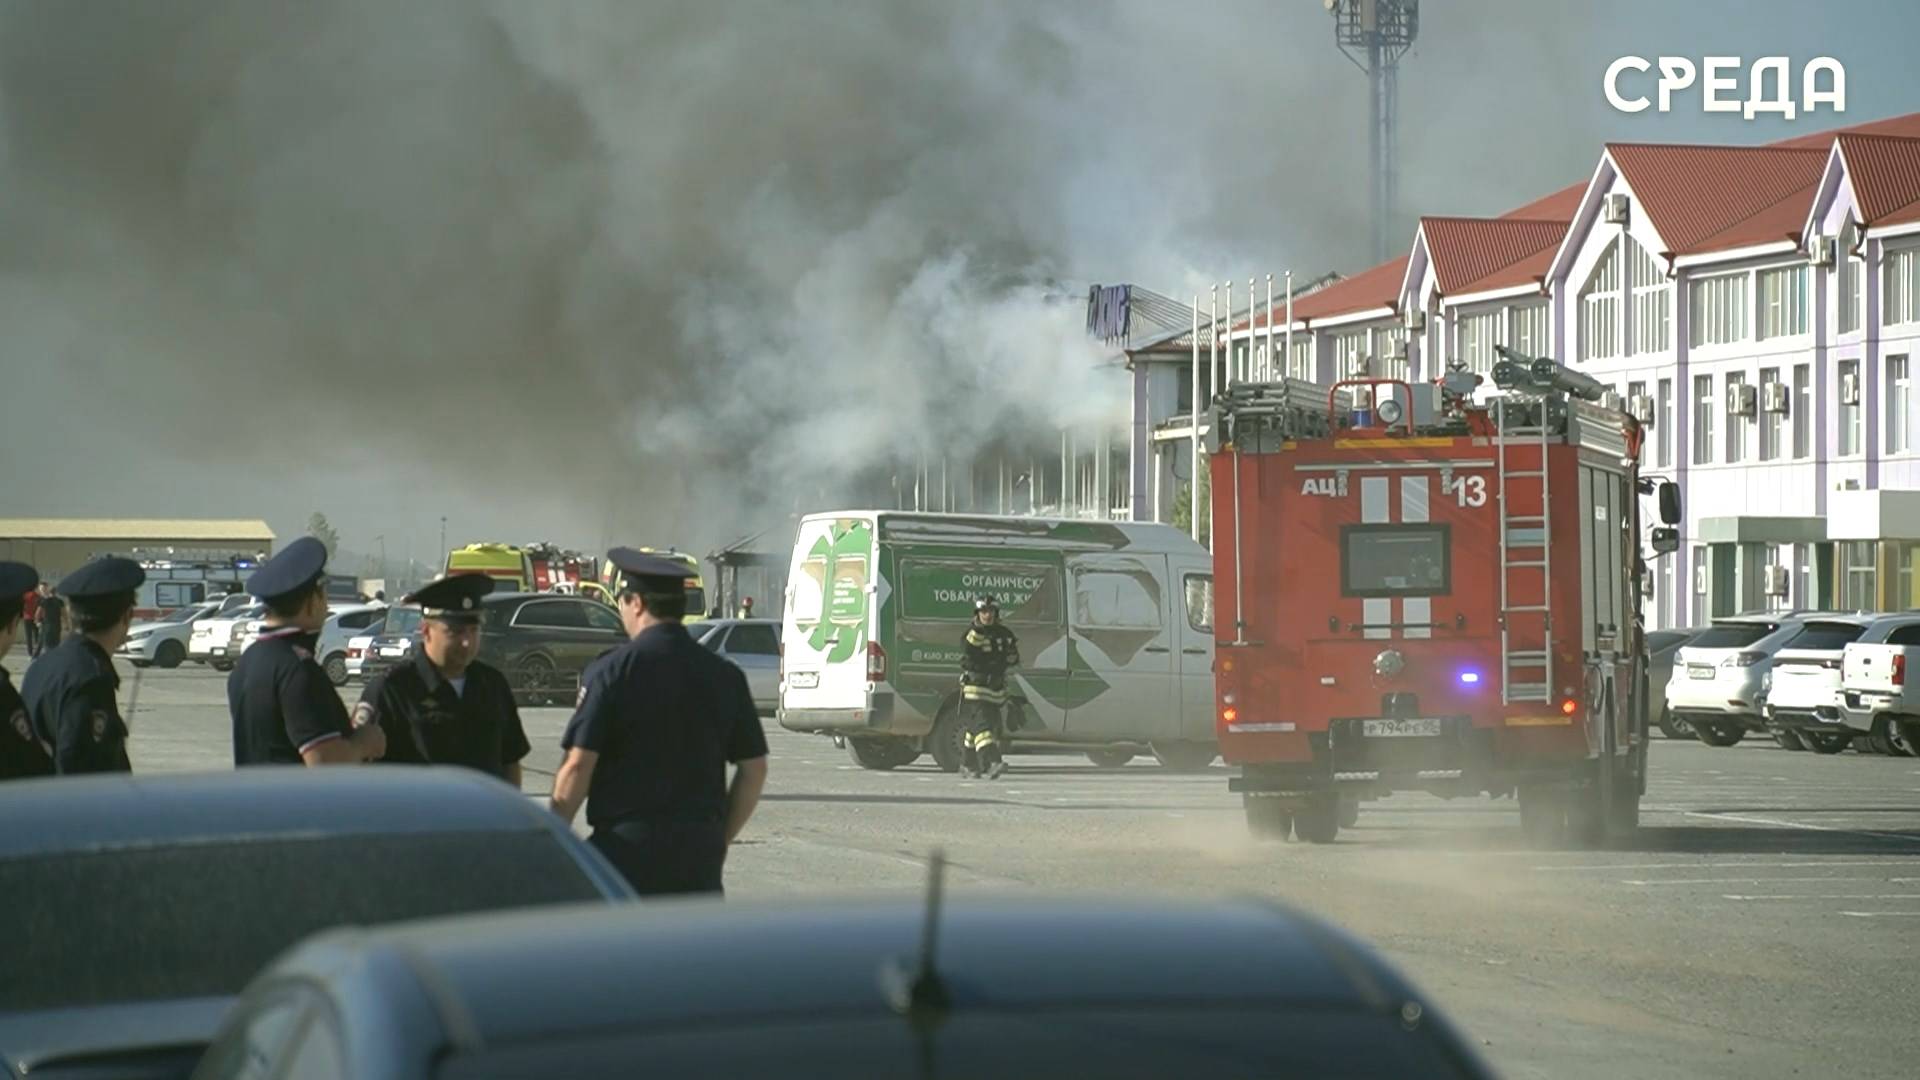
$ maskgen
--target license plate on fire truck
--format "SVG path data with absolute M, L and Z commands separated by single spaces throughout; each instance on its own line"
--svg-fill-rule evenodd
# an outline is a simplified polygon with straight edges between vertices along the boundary
M 1391 719 L 1370 719 L 1362 721 L 1362 736 L 1369 738 L 1396 737 L 1427 737 L 1440 736 L 1443 732 L 1442 721 L 1438 718 L 1395 718 Z

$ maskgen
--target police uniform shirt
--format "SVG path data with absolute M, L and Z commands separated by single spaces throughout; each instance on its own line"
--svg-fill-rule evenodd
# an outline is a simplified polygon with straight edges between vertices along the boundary
M 352 731 L 347 710 L 322 667 L 312 658 L 318 635 L 290 627 L 271 629 L 246 650 L 228 678 L 228 692 L 233 728 L 235 766 L 303 763 L 302 752 L 329 740 L 349 737 Z
M 380 674 L 366 688 L 353 712 L 356 724 L 380 723 L 388 745 L 383 763 L 463 765 L 505 779 L 507 767 L 522 760 L 531 751 L 508 679 L 495 668 L 480 662 L 470 663 L 458 686 L 441 675 L 422 650 L 416 650 L 411 661 Z
M 120 681 L 107 653 L 96 643 L 83 635 L 74 635 L 40 657 L 28 669 L 21 691 L 35 735 L 43 742 L 52 746 L 55 769 L 59 774 L 132 771 L 124 743 L 129 731 L 117 709 L 116 692 Z
M 0 669 L 0 726 L 0 768 L 0 780 L 54 775 L 55 768 L 48 744 L 41 741 L 31 723 L 25 703 L 13 686 L 5 669 Z
M 587 796 L 587 822 L 597 829 L 632 821 L 703 823 L 724 823 L 727 803 L 726 765 L 766 756 L 767 744 L 744 674 L 734 665 L 697 644 L 679 623 L 653 625 L 623 646 L 595 662 L 583 675 L 578 707 L 563 736 L 562 749 L 580 748 L 600 754 Z

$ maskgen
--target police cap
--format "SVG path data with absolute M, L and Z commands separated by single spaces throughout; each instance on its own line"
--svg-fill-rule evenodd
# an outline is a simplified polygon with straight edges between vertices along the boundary
M 70 598 L 83 600 L 91 598 L 112 596 L 137 590 L 145 580 L 145 572 L 135 560 L 118 556 L 103 556 L 89 562 L 66 576 L 58 585 L 58 592 Z
M 478 621 L 481 614 L 480 599 L 495 590 L 495 581 L 485 574 L 463 573 L 443 578 L 430 583 L 403 598 L 403 603 L 417 604 L 422 608 L 422 617 L 450 623 L 465 623 Z
M 38 572 L 29 564 L 13 561 L 0 561 L 0 602 L 20 599 L 39 582 Z
M 263 564 L 249 579 L 246 587 L 248 593 L 264 601 L 291 595 L 312 587 L 319 579 L 324 571 L 327 555 L 325 545 L 318 539 L 308 536 L 295 540 Z
M 694 575 L 693 571 L 683 562 L 622 547 L 609 550 L 607 557 L 619 571 L 624 583 L 623 591 L 631 591 L 646 594 L 674 594 L 684 589 L 686 580 Z

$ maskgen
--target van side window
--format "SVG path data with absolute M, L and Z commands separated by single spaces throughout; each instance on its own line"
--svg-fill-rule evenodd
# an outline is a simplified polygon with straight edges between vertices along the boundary
M 1092 629 L 1156 630 L 1163 626 L 1161 598 L 1158 581 L 1144 571 L 1088 569 L 1075 572 L 1074 580 L 1074 600 L 1075 622 L 1077 626 Z
M 1191 629 L 1210 633 L 1213 628 L 1213 580 L 1211 575 L 1197 574 L 1186 574 L 1184 578 L 1186 617 Z
M 1888 645 L 1920 645 L 1920 624 L 1914 624 L 1900 627 L 1891 632 L 1887 640 Z

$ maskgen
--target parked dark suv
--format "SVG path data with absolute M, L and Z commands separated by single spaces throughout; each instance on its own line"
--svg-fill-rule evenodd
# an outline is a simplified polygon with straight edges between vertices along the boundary
M 587 597 L 547 593 L 494 594 L 483 598 L 484 620 L 480 659 L 505 673 L 521 705 L 572 704 L 583 670 L 600 656 L 628 640 L 615 609 Z M 364 673 L 368 679 L 398 664 L 409 662 L 419 632 L 417 615 L 409 619 L 397 608 L 388 625 L 406 625 L 403 635 L 385 634 L 372 642 Z

